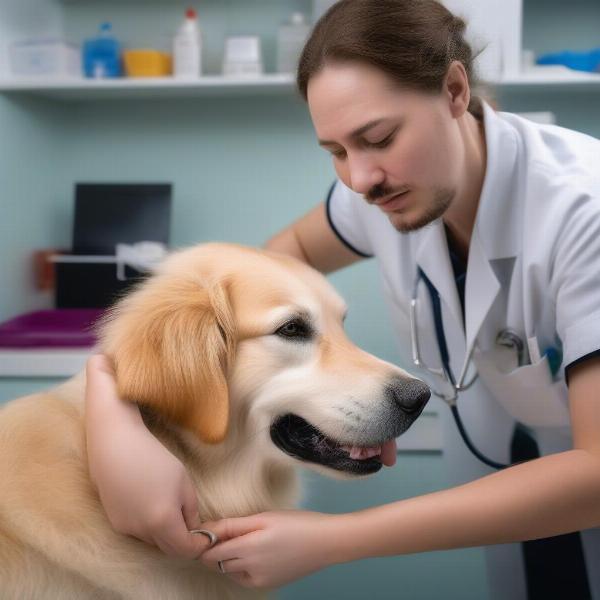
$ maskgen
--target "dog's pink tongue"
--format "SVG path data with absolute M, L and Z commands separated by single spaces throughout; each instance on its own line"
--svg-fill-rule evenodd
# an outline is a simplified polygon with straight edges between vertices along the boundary
M 389 467 L 394 465 L 396 463 L 397 453 L 396 438 L 386 442 L 381 446 L 381 461 L 384 465 Z

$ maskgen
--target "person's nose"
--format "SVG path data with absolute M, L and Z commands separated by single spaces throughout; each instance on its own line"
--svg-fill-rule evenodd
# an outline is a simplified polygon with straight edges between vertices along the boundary
M 385 179 L 385 173 L 376 163 L 372 157 L 362 154 L 358 154 L 353 156 L 349 156 L 348 164 L 349 168 L 350 188 L 357 193 L 363 195 L 367 194 L 373 187 L 382 183 Z

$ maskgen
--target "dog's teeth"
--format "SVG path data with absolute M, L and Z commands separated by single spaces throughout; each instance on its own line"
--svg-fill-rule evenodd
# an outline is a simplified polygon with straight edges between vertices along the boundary
M 381 454 L 381 447 L 376 447 L 366 448 L 366 454 L 365 458 L 370 458 Z
M 370 458 L 381 454 L 381 446 L 373 447 L 342 446 L 341 448 L 349 452 L 351 459 L 356 460 L 361 460 Z

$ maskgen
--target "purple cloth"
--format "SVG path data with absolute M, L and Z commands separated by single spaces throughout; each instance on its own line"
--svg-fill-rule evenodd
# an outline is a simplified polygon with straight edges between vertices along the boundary
M 92 329 L 94 323 L 103 313 L 103 309 L 56 309 L 37 311 L 20 315 L 10 320 L 0 324 L 0 347 L 6 348 L 43 347 L 92 347 L 96 342 L 96 337 Z

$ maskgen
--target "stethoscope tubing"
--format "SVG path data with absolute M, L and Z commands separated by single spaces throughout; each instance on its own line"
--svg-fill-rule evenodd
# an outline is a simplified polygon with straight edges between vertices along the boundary
M 479 451 L 473 443 L 467 433 L 462 420 L 458 412 L 456 404 L 449 406 L 459 432 L 464 442 L 467 447 L 475 457 L 485 464 L 497 470 L 502 470 L 512 465 L 497 462 L 489 458 Z
M 469 357 L 467 357 L 466 364 L 463 368 L 459 385 L 457 385 L 451 366 L 447 342 L 443 325 L 443 321 L 439 294 L 423 271 L 419 269 L 411 310 L 416 311 L 417 288 L 419 280 L 424 280 L 430 295 L 434 320 L 436 338 L 440 354 L 443 370 L 448 380 L 452 384 L 456 395 L 454 399 L 448 400 L 443 395 L 433 392 L 446 401 L 451 411 L 461 438 L 472 454 L 483 463 L 497 470 L 504 469 L 512 465 L 500 463 L 489 458 L 479 451 L 470 438 L 458 411 L 457 404 L 458 392 L 468 388 L 473 383 L 474 379 L 466 386 L 462 386 L 462 380 L 466 373 Z M 413 339 L 418 335 L 413 332 Z M 416 338 L 413 342 L 413 351 L 415 340 L 418 345 Z

